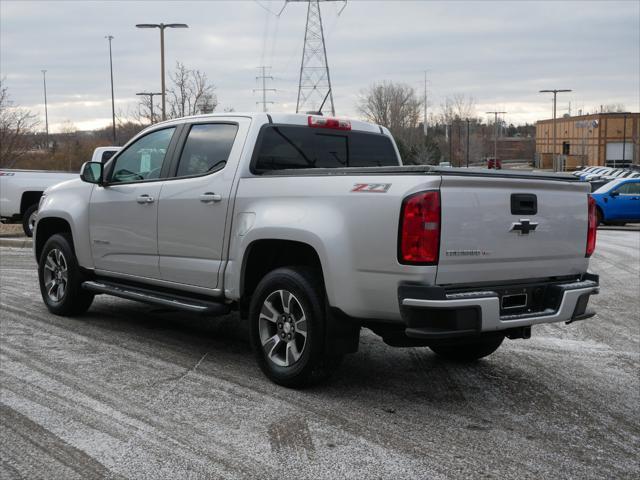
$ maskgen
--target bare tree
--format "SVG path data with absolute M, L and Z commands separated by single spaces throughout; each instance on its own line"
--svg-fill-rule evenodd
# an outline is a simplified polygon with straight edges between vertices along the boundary
M 175 71 L 169 75 L 173 85 L 168 91 L 169 118 L 175 118 L 202 113 L 212 113 L 217 106 L 217 98 L 215 94 L 215 86 L 209 82 L 206 74 L 198 70 L 189 69 L 183 64 L 177 61 Z
M 3 79 L 0 79 L 0 167 L 9 168 L 15 165 L 18 160 L 28 152 L 32 145 L 30 138 L 33 134 L 34 130 L 38 123 L 35 116 L 28 110 L 21 108 L 13 103 L 10 98 Z
M 405 84 L 385 81 L 381 83 L 375 83 L 362 93 L 357 107 L 360 114 L 370 121 L 387 127 L 393 135 L 401 138 L 410 130 L 414 130 L 419 126 L 421 111 L 421 103 L 418 99 L 414 88 Z
M 474 118 L 476 114 L 475 107 L 475 99 L 470 96 L 468 97 L 463 94 L 456 94 L 452 97 L 447 97 L 441 107 L 440 122 L 446 125 L 450 125 L 454 122 Z

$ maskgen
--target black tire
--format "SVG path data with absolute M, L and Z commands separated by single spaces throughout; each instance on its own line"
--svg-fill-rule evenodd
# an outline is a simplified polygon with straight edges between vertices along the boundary
M 33 204 L 26 209 L 22 218 L 22 224 L 24 233 L 28 237 L 33 237 L 33 230 L 35 223 L 35 218 L 32 218 L 33 214 L 37 214 L 38 204 Z
M 449 360 L 460 362 L 471 362 L 487 356 L 493 353 L 499 348 L 505 337 L 499 336 L 497 337 L 491 337 L 483 339 L 470 341 L 453 345 L 430 346 L 431 350 L 438 355 Z
M 84 279 L 73 250 L 71 236 L 66 233 L 52 235 L 44 245 L 39 261 L 38 269 L 40 290 L 43 300 L 49 311 L 56 315 L 67 316 L 73 316 L 83 314 L 88 310 L 95 295 L 82 289 L 81 284 Z M 65 275 L 64 266 L 66 266 L 66 279 Z M 62 255 L 62 261 L 58 253 Z
M 602 210 L 598 207 L 596 210 L 597 225 L 595 226 L 604 225 L 604 219 Z
M 285 387 L 297 388 L 306 386 L 326 379 L 340 363 L 342 356 L 330 357 L 324 354 L 325 328 L 325 294 L 320 275 L 311 269 L 304 267 L 285 267 L 271 271 L 260 281 L 251 298 L 249 313 L 251 343 L 259 366 L 265 375 L 274 382 Z M 297 321 L 301 316 L 301 311 L 306 321 Z M 276 318 L 276 322 L 265 317 Z M 306 328 L 306 336 L 301 335 Z M 288 302 L 287 310 L 283 309 Z

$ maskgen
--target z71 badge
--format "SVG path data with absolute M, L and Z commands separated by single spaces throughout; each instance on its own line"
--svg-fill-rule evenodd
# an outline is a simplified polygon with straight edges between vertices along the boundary
M 373 193 L 386 193 L 390 188 L 392 184 L 388 183 L 356 183 L 352 188 L 351 192 Z

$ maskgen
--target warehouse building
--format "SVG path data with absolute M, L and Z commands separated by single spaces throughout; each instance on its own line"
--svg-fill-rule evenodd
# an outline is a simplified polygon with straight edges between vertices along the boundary
M 624 167 L 640 163 L 640 113 L 600 113 L 591 115 L 567 116 L 556 119 L 556 143 L 555 154 L 558 155 L 560 169 L 572 170 L 582 166 L 605 166 Z M 541 168 L 553 168 L 553 119 L 537 121 L 536 128 L 536 167 Z

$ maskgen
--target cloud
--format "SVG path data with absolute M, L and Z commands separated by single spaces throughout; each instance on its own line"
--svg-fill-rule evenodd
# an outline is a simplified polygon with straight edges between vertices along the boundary
M 505 119 L 513 123 L 530 122 L 550 114 L 549 98 L 537 93 L 541 88 L 572 88 L 574 93 L 562 97 L 558 106 L 562 114 L 568 106 L 589 108 L 608 103 L 622 103 L 635 112 L 640 108 L 640 2 L 520 2 L 350 1 L 340 17 L 336 14 L 341 5 L 331 2 L 321 3 L 337 113 L 354 115 L 358 93 L 373 82 L 387 79 L 407 83 L 422 92 L 423 70 L 429 69 L 431 103 L 434 108 L 454 93 L 470 94 L 477 100 L 479 113 L 497 106 L 510 112 Z M 185 22 L 191 28 L 166 32 L 166 65 L 171 70 L 177 60 L 207 73 L 216 86 L 221 108 L 232 107 L 239 111 L 256 110 L 258 65 L 271 65 L 273 110 L 295 110 L 306 13 L 305 3 L 290 3 L 278 19 L 253 1 L 154 2 L 151 9 L 148 1 L 38 2 L 3 0 L 0 4 L 0 69 L 15 101 L 41 113 L 43 100 L 41 69 L 47 69 L 50 122 L 55 126 L 69 119 L 77 125 L 106 125 L 110 118 L 108 44 L 104 36 L 113 35 L 115 91 L 120 111 L 135 110 L 137 90 L 159 90 L 159 35 L 157 30 L 137 30 L 134 25 L 143 22 Z M 260 4 L 278 12 L 283 1 L 265 2 Z

